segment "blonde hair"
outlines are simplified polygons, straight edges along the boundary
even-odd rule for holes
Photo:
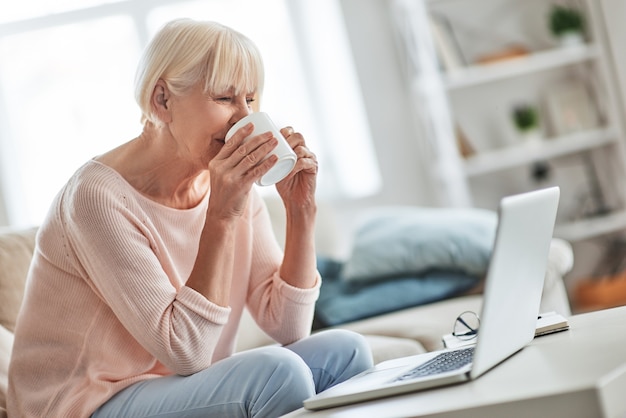
[[[259,101],[263,87],[264,71],[261,55],[257,47],[249,38],[230,28],[215,22],[178,19],[170,22],[163,26],[147,46],[139,63],[135,79],[135,98],[142,111],[142,123],[149,121],[158,124],[158,120],[152,108],[151,99],[155,86],[159,79],[163,80],[172,94],[185,95],[193,86],[200,84],[206,94],[222,94],[233,89],[235,94],[256,92]]]

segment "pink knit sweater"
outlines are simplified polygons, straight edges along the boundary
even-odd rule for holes
[[[192,374],[233,353],[242,309],[246,306],[263,330],[283,345],[308,336],[320,283],[313,289],[300,289],[287,285],[278,275],[282,253],[273,235],[267,210],[257,193],[251,193],[248,207],[238,226],[236,240],[236,260],[229,308],[220,307],[185,285],[194,263],[208,203],[208,195],[195,209],[179,210],[165,207],[142,196],[113,169],[92,160],[77,171],[57,197],[37,236],[37,245],[27,283],[25,297],[18,321],[9,375],[8,417],[87,417],[115,393],[138,381],[174,373],[182,375]]]

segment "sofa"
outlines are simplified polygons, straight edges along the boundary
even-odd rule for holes
[[[450,332],[456,316],[466,310],[479,312],[481,303],[480,286],[433,301],[380,314],[373,315],[327,327],[348,329],[363,334],[369,343],[376,363],[401,356],[411,355],[442,348],[441,336]],[[12,343],[12,333],[23,295],[25,280],[35,245],[36,228],[17,229],[11,228],[0,229],[0,418],[5,418],[7,375]],[[541,306],[541,312],[556,311],[567,316],[570,310],[562,277],[573,267],[572,249],[567,242],[556,239],[552,243]],[[237,351],[274,343],[255,324],[249,315],[244,315],[238,336]],[[330,252],[329,247],[330,237],[338,233],[343,234],[326,212],[328,207],[321,211],[317,227],[319,252]],[[268,200],[268,204],[277,235],[281,237],[283,221],[280,206]]]

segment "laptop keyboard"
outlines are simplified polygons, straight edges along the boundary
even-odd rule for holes
[[[436,356],[430,360],[420,365],[394,380],[395,381],[403,381],[441,373],[452,371],[463,367],[472,362],[474,347],[472,347],[451,351],[444,352]]]

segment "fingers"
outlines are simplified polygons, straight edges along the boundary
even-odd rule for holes
[[[301,133],[295,131],[290,125],[281,129],[280,131],[287,140],[287,141],[296,154],[298,161],[298,165],[308,172],[317,172],[317,157],[306,145],[305,139]]]
[[[297,156],[300,157],[315,156],[307,149],[305,141],[303,135],[296,131],[290,126],[284,128],[280,131],[285,137],[291,148],[295,151]]]
[[[254,165],[261,161],[277,144],[277,139],[273,137],[272,133],[268,132],[253,136],[246,140],[246,138],[253,132],[254,126],[250,123],[241,128],[226,141],[224,146],[220,152],[223,159],[227,159],[231,161],[232,166],[236,166],[245,160],[249,164]]]
[[[238,147],[231,157],[235,170],[245,177],[250,177],[255,179],[266,173],[277,160],[276,155],[267,155],[278,145],[278,141],[270,132],[256,136]]]
[[[233,150],[238,148],[243,142],[245,138],[253,132],[254,127],[252,123],[250,122],[235,132],[229,139],[225,141],[225,145],[224,148]]]
[[[266,158],[271,151],[277,146],[278,140],[269,132],[253,136],[246,140],[253,130],[253,126],[248,124],[235,133],[226,143],[221,152],[221,158],[224,164],[223,169],[230,172],[234,179],[238,178],[244,181],[255,181],[269,171],[276,162],[278,158],[273,154]],[[291,175],[295,175],[299,171],[316,174],[318,170],[317,157],[306,145],[303,135],[289,126],[281,129],[280,131],[296,154],[297,158],[296,166]]]
[[[301,133],[297,132],[290,126],[280,129],[281,134],[285,137],[287,141],[294,150],[297,146],[301,145],[305,145],[305,141],[303,136]]]
[[[284,137],[287,138],[295,133],[295,130],[290,126],[288,126],[281,129],[280,128],[281,135],[282,133]]]
[[[298,158],[310,158],[314,160],[317,160],[316,154],[312,152],[309,148],[304,145],[298,145],[293,149],[296,154]]]
[[[228,139],[216,157],[212,160],[211,165],[216,176],[227,180],[227,182],[251,182],[255,181],[267,172],[276,163],[277,157],[272,155],[266,158],[271,151],[277,146],[278,140],[269,132],[253,136],[247,139],[253,130],[252,123],[243,127]]]
[[[301,170],[308,173],[316,174],[318,171],[318,162],[316,157],[314,153],[310,152],[306,147],[298,147],[297,153],[298,157],[296,164],[301,167]]]

